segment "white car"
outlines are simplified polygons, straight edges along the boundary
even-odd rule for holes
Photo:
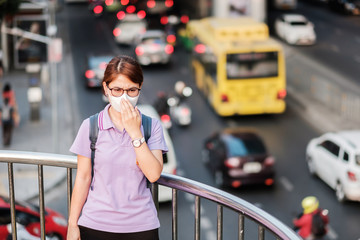
[[[174,50],[173,46],[167,42],[165,32],[161,30],[149,30],[139,35],[136,39],[136,46],[135,51],[138,62],[142,65],[159,64],[157,63],[165,64],[169,63],[172,54]]]
[[[345,201],[345,200],[360,201],[360,130],[330,132],[323,135],[310,141],[306,149],[306,159],[310,173],[317,176],[321,179],[336,191],[337,199],[341,202]]]
[[[163,125],[163,131],[165,140],[168,148],[168,152],[167,153],[163,155],[163,172],[172,174],[176,174],[176,172],[177,162],[173,145],[172,141],[168,132],[166,128]],[[140,112],[150,117],[155,118],[160,120],[160,118],[153,106],[146,104],[139,104],[137,108],[141,111]],[[159,184],[159,202],[164,202],[171,201],[172,199],[172,189],[167,187],[161,186]]]
[[[316,35],[314,29],[314,24],[308,20],[305,16],[298,14],[283,14],[275,20],[275,31],[278,36],[283,39],[288,43],[294,45],[310,45],[315,44],[316,40]]]
[[[140,18],[135,14],[126,14],[124,18],[117,23],[113,31],[114,38],[116,43],[126,45],[132,45],[134,42],[136,36],[141,33],[146,31],[147,25],[146,21],[144,19]]]

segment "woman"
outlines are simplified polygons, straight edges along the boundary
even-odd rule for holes
[[[89,119],[84,120],[80,128],[77,136],[69,151],[78,155],[77,172],[73,192],[68,223],[68,233],[67,240],[109,240],[114,239],[119,240],[124,239],[129,240],[133,239],[158,240],[158,229],[160,225],[150,191],[146,186],[146,178],[151,182],[157,181],[161,174],[163,165],[162,155],[167,149],[160,123],[157,119],[152,119],[151,136],[146,144],[143,137],[144,133],[141,124],[141,114],[135,106],[137,102],[143,81],[143,75],[140,65],[133,59],[127,56],[119,56],[112,59],[107,65],[102,83],[104,93],[108,98],[110,103],[99,114],[99,130],[95,153],[94,176],[91,178],[91,155],[89,135]]]

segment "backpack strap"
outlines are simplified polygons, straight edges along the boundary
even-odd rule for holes
[[[152,118],[146,115],[142,114],[142,123],[144,130],[144,137],[147,144],[149,137],[150,139],[151,134],[152,122]]]
[[[91,150],[91,179],[93,179],[94,171],[94,161],[95,155],[96,145],[98,134],[99,129],[98,122],[98,117],[99,113],[93,114],[95,115],[90,116],[90,126],[89,137],[91,142],[90,146]],[[91,190],[93,190],[93,186],[91,184]]]

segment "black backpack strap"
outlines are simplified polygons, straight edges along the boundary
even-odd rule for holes
[[[152,122],[152,118],[146,115],[142,114],[142,123],[144,130],[144,135],[145,135],[144,137],[147,144],[149,137],[150,139],[151,134]]]
[[[99,113],[93,114],[95,115],[90,116],[90,120],[89,137],[91,142],[90,146],[91,150],[91,179],[93,179],[94,171],[94,164],[96,145],[98,134],[99,129],[98,124],[98,117]],[[93,189],[93,188],[91,184],[91,189]]]

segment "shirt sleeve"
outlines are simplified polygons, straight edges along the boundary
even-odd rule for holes
[[[168,148],[165,140],[163,131],[162,126],[159,120],[154,118],[152,118],[152,128],[151,135],[149,139],[147,144],[150,150],[162,150],[164,154],[165,153],[168,152]]]
[[[91,153],[90,144],[91,144],[89,136],[89,131],[90,123],[89,118],[83,121],[80,127],[77,135],[69,151],[77,155],[81,155],[86,157],[91,158]]]

